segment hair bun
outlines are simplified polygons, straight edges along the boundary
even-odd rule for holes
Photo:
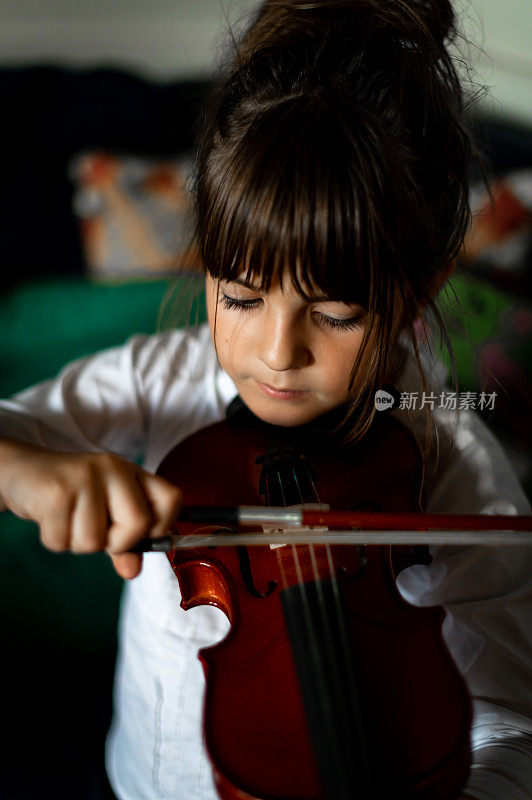
[[[241,44],[239,56],[245,61],[258,50],[278,45],[286,46],[290,41],[302,39],[341,41],[357,40],[385,42],[397,42],[401,47],[429,55],[435,51],[436,58],[446,39],[452,40],[456,33],[454,12],[450,0],[346,0],[265,0]]]

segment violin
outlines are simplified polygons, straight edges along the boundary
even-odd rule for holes
[[[375,800],[386,798],[409,800],[451,800],[459,795],[469,772],[471,707],[468,691],[442,639],[443,608],[410,606],[399,594],[395,580],[400,571],[413,564],[430,562],[427,547],[415,545],[311,545],[209,546],[170,550],[168,557],[179,582],[184,610],[203,604],[216,606],[226,614],[232,627],[224,640],[198,652],[205,672],[204,735],[219,797],[223,800]],[[422,511],[423,460],[415,439],[404,425],[388,414],[377,415],[364,438],[350,447],[338,447],[333,431],[340,409],[309,424],[290,429],[262,423],[236,398],[229,408],[227,418],[189,436],[165,457],[157,473],[182,488],[185,504],[174,530],[181,535],[201,531],[225,532],[229,526],[199,525],[186,519],[186,508],[201,504],[274,506],[325,502],[335,508],[383,511]]]

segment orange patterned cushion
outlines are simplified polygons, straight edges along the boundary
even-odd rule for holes
[[[90,276],[99,279],[137,279],[144,276],[156,278],[170,274],[183,267],[183,257],[188,247],[193,230],[192,207],[189,188],[192,160],[189,155],[175,160],[160,161],[95,152],[90,152],[77,157],[72,164],[71,173],[76,185],[74,204],[75,210],[81,221],[81,233],[86,263]]]

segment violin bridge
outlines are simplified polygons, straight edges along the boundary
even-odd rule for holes
[[[285,529],[282,529],[275,525],[271,524],[262,524],[262,528],[264,533],[270,533],[281,534],[285,532]],[[269,547],[271,550],[286,547],[287,545],[283,543],[276,543],[274,544],[269,544]]]
[[[321,534],[326,532],[329,530],[327,526],[317,526],[313,527],[303,526],[299,526],[291,528],[280,528],[273,524],[262,524],[263,532],[266,533],[272,533],[277,535],[288,534],[307,534],[309,538],[307,544],[312,544],[312,536],[315,534]],[[270,543],[269,546],[271,550],[286,547],[289,543]]]

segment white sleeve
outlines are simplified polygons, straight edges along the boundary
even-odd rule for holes
[[[442,605],[446,611],[443,629],[444,639],[469,688],[473,703],[472,747],[473,763],[465,791],[480,800],[529,800],[532,795],[532,547],[523,545],[475,546],[435,546],[430,549],[434,560],[429,566],[412,566],[398,576],[397,585],[405,599],[417,605]],[[480,418],[473,411],[461,411],[453,448],[442,472],[432,479],[426,512],[509,514],[530,514],[530,506],[500,445]],[[447,411],[433,414],[439,431],[452,436],[453,422]]]
[[[143,455],[149,430],[153,388],[164,373],[168,376],[176,370],[175,358],[183,355],[183,336],[176,332],[166,336],[133,336],[123,345],[69,363],[55,378],[38,384],[15,395],[9,400],[0,401],[0,436],[17,439],[64,451],[109,451],[117,453],[133,461]]]

